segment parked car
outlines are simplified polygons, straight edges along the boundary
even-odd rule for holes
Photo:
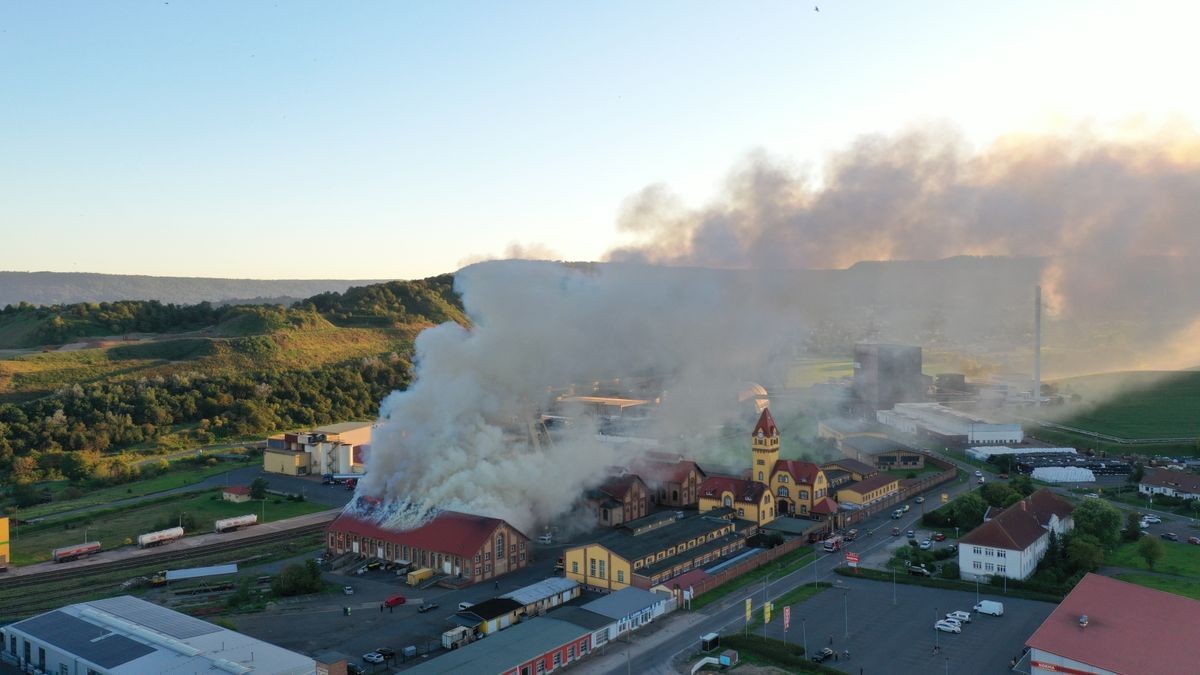
[[[1192,536],[1188,538],[1188,543],[1191,544],[1200,545],[1200,537]]]
[[[1100,496],[1098,493],[1088,493],[1083,496],[1086,498],[1100,499]]]
[[[925,499],[923,496],[919,496],[914,499],[915,503],[919,504],[924,503]]]
[[[852,541],[856,539],[859,533],[859,529],[852,528],[847,531],[844,536],[846,541]]]
[[[958,547],[956,544],[951,544],[946,547],[951,553],[957,553]]]
[[[946,615],[946,619],[954,619],[964,623],[970,623],[971,619],[971,616],[969,612],[959,610],[951,612]]]
[[[981,476],[977,479],[977,483],[980,484],[984,484],[985,482],[985,478]]]
[[[911,508],[909,504],[903,504],[900,509],[903,512],[908,512]]]
[[[929,539],[925,539],[920,542],[919,547],[922,550],[928,550],[932,548],[932,541]]]
[[[832,649],[828,647],[825,647],[812,655],[811,660],[818,663],[822,662],[833,657],[834,653]]]
[[[394,607],[405,604],[407,600],[405,596],[401,595],[395,595],[386,599],[383,604],[387,607]]]
[[[1151,514],[1142,516],[1141,520],[1146,523],[1153,524],[1160,524],[1162,521],[1160,517]]]
[[[418,613],[424,613],[432,610],[438,608],[438,604],[434,602],[426,602],[418,607]]]
[[[911,530],[907,530],[906,534],[907,538],[911,539],[915,539],[915,531],[910,529]]]
[[[963,622],[957,619],[949,617],[947,617],[941,620],[957,625],[961,628]]]
[[[374,651],[382,656],[387,660],[392,660],[395,656],[395,651],[389,648],[379,648]]]
[[[1002,603],[996,601],[984,600],[976,604],[973,608],[974,611],[978,613],[989,614],[995,616],[1002,616],[1004,612],[1004,608]]]
[[[547,532],[539,536],[538,540],[540,544],[548,545],[553,543],[553,537],[551,533]]]
[[[933,539],[934,541],[941,542],[946,540],[946,535],[940,532],[934,533]]]
[[[384,663],[386,659],[382,655],[377,652],[370,652],[362,655],[362,659],[367,662],[371,663],[378,664]]]
[[[342,590],[345,595],[352,595],[354,594],[354,590],[352,586],[346,585],[348,586],[344,586]]]
[[[944,619],[936,622],[935,627],[936,630],[953,633],[961,633],[961,624]]]
[[[346,665],[348,675],[365,675],[363,668],[354,663],[347,663],[347,667]]]
[[[978,470],[977,469],[974,473],[975,477],[982,477],[983,475],[982,471]]]
[[[931,577],[932,573],[926,568],[922,566],[911,566],[907,569],[910,575],[915,576]]]
[[[902,533],[899,527],[893,527],[892,530],[892,536],[898,536]]]
[[[1160,535],[1162,539],[1175,542],[1179,542],[1179,538],[1177,534],[1172,532],[1167,532]]]

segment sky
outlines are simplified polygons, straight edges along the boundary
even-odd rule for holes
[[[893,133],[921,125],[947,125],[981,148],[1001,137],[1083,127],[1114,135],[1159,124],[1194,129],[1200,121],[1200,90],[1195,85],[1197,4],[1182,2],[818,2],[703,2],[233,2],[162,0],[151,2],[12,2],[0,4],[0,269],[251,278],[417,278],[451,271],[481,257],[503,257],[513,246],[570,260],[597,260],[622,242],[616,223],[626,201],[647,186],[662,183],[687,203],[704,203],[750,152],[820,173],[823,158],[866,133]]]

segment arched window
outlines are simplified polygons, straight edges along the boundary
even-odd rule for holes
[[[725,507],[732,507],[732,498],[728,495],[724,497],[723,503]]]
[[[503,557],[505,553],[505,538],[502,532],[497,535],[496,542],[496,554],[497,558]]]
[[[788,488],[783,486],[779,486],[778,491],[778,495],[781,497],[789,497],[789,492]]]
[[[759,481],[763,481],[764,479],[764,473],[761,471],[759,471],[758,474],[758,479]]]

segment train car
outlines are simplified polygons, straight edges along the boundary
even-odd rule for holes
[[[139,547],[144,548],[162,545],[181,538],[185,535],[182,527],[175,527],[167,529],[143,534],[138,536],[137,541]]]
[[[59,548],[53,550],[52,555],[54,561],[61,563],[96,554],[102,550],[102,546],[100,542],[88,542],[83,544],[73,545]]]
[[[255,525],[258,520],[257,515],[253,514],[246,515],[223,519],[216,521],[214,529],[217,533],[229,532],[234,531],[240,528]]]

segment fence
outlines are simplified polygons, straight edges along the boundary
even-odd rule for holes
[[[858,523],[875,514],[891,510],[899,504],[918,494],[938,485],[954,480],[957,475],[957,469],[953,464],[926,454],[926,462],[944,468],[941,472],[917,479],[897,493],[889,497],[861,509],[849,512],[842,521],[842,526],[848,526]]]
[[[758,554],[718,572],[705,579],[690,584],[693,592],[693,597],[697,597],[718,587],[734,579],[765,565],[806,545],[806,540],[801,537],[791,539],[772,549],[767,549]],[[671,587],[677,599],[684,589],[675,589]]]

